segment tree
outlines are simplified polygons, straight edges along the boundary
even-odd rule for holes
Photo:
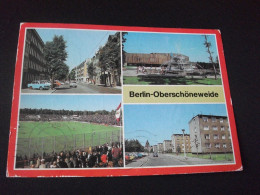
[[[55,79],[60,80],[66,79],[68,77],[69,71],[69,67],[64,63],[60,65],[59,70],[60,71],[57,71],[55,75]]]
[[[198,138],[196,134],[194,138],[192,141],[193,142],[195,147],[196,147],[197,153],[197,157],[198,155],[198,149],[200,144]]]
[[[76,79],[76,75],[75,68],[74,68],[70,71],[69,76],[70,81],[71,80],[75,80]]]
[[[88,69],[87,69],[90,79],[91,79],[95,78],[93,77],[96,76],[96,68],[93,63],[93,61],[91,61],[88,65]]]
[[[121,72],[121,64],[120,39],[120,32],[118,32],[114,35],[110,35],[107,42],[105,46],[99,50],[99,56],[101,71],[108,71],[111,75],[114,82],[113,83],[113,87],[117,86],[117,80],[115,77],[115,71],[117,71],[119,77],[117,78],[120,78]],[[110,75],[108,75],[109,81],[109,86],[112,86]]]
[[[64,41],[63,36],[59,36],[55,35],[52,41],[48,42],[46,42],[44,50],[44,56],[45,58],[48,71],[49,74],[52,80],[52,87],[53,89],[54,79],[57,77],[64,77],[64,73],[66,72],[67,68],[65,68],[65,62],[67,58],[66,43],[66,41]]]
[[[124,49],[124,44],[126,41],[125,35],[129,34],[126,32],[122,32],[122,56],[123,60],[122,58],[123,64],[125,63],[126,55],[125,56],[126,53]]]
[[[211,64],[212,64],[214,71],[215,77],[215,81],[217,78],[217,74],[215,64],[214,64],[212,55],[213,53],[214,52],[210,51],[211,44],[212,43],[208,42],[207,35],[204,35],[205,39],[205,40],[204,44],[207,50],[207,52],[209,55],[209,59]]]
[[[125,151],[130,152],[143,152],[144,150],[144,148],[139,141],[140,140],[135,139],[137,140],[131,139],[133,140],[127,140],[126,138],[125,143]]]

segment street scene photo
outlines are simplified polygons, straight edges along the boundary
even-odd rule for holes
[[[122,142],[123,138],[122,132],[121,107],[121,95],[33,95],[29,95],[21,95],[21,102],[19,118],[18,133],[16,148],[16,160],[15,167],[19,169],[23,168],[32,169],[72,168],[105,168],[124,167]]]
[[[120,32],[111,31],[59,29],[26,29],[23,64],[22,81],[22,93],[61,94],[75,94],[79,93],[86,94],[120,94],[122,85],[121,70],[121,36]]]
[[[131,32],[124,32],[122,33],[123,75],[123,81],[124,85],[222,85],[219,61],[216,43],[215,35],[183,34],[171,33],[153,33]]]
[[[169,167],[191,165],[233,164],[234,160],[232,143],[228,119],[225,104],[165,104],[161,105],[151,104],[147,105],[135,104],[124,105],[124,128],[125,150],[125,163],[126,167]]]

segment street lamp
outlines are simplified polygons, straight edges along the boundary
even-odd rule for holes
[[[186,150],[185,145],[186,143],[185,142],[184,135],[185,129],[182,129],[183,135],[184,149],[184,157],[186,157]]]

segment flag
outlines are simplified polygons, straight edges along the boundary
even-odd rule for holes
[[[117,122],[121,121],[120,120],[121,110],[121,103],[120,103],[116,110],[116,113],[115,114]]]

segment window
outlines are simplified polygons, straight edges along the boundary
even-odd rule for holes
[[[224,131],[225,130],[224,126],[221,126],[221,131]]]
[[[216,122],[216,117],[212,117],[212,122]]]
[[[215,146],[215,148],[220,148],[220,144],[218,143],[216,143]]]
[[[212,129],[214,130],[218,130],[218,127],[217,126],[213,126]]]
[[[205,134],[205,139],[209,140],[210,139],[210,135],[209,134]]]
[[[194,131],[195,132],[197,132],[197,128],[195,126]]]
[[[223,143],[223,148],[227,148],[227,147],[226,143]]]
[[[203,121],[206,122],[208,121],[208,118],[207,117],[203,117]]]
[[[219,139],[219,135],[216,135],[216,134],[212,137],[215,139]]]
[[[224,135],[222,135],[222,139],[226,139],[226,136]]]
[[[204,130],[209,130],[209,126],[204,126]]]
[[[228,138],[231,139],[231,136],[229,134]]]
[[[220,123],[223,123],[224,122],[223,118],[220,118]]]
[[[209,143],[205,143],[205,147],[207,148],[211,148],[211,144]]]

